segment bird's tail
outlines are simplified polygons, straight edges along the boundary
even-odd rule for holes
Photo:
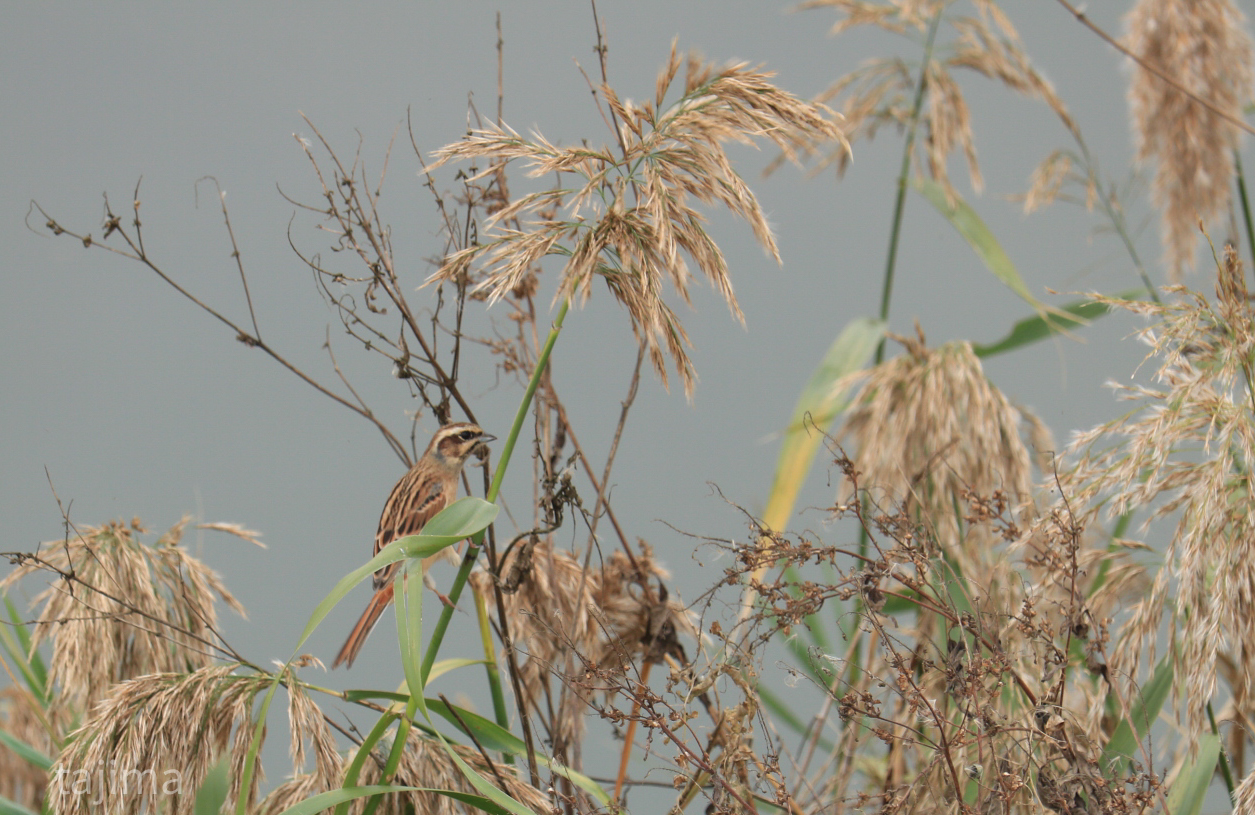
[[[350,668],[384,611],[393,600],[394,585],[390,582],[376,591],[370,602],[351,632],[332,665],[333,669],[344,663]]]

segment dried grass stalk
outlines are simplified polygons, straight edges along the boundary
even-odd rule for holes
[[[858,451],[853,461],[869,491],[883,507],[902,505],[930,525],[938,543],[953,555],[965,554],[967,565],[988,565],[989,547],[978,535],[963,535],[961,509],[966,491],[988,496],[1000,491],[1014,506],[1028,503],[1033,493],[1031,456],[1020,435],[1025,412],[1013,406],[986,378],[979,360],[967,342],[948,344],[930,351],[921,336],[915,339],[897,337],[907,352],[859,376],[866,377],[842,426],[841,437],[852,439]],[[849,482],[844,482],[839,504],[849,501]]]
[[[53,751],[53,744],[42,722],[35,703],[28,691],[18,686],[11,686],[0,690],[0,729],[49,756]],[[0,744],[0,795],[35,812],[41,811],[48,782],[47,774],[15,753],[6,746]]]
[[[666,283],[689,305],[690,259],[723,297],[736,319],[744,320],[730,282],[728,262],[704,228],[705,219],[692,203],[720,204],[749,223],[757,239],[778,263],[780,258],[766,218],[755,196],[731,165],[724,144],[769,139],[791,160],[797,160],[817,143],[844,142],[841,130],[831,122],[832,112],[779,90],[770,82],[771,74],[743,63],[718,69],[689,56],[682,95],[664,108],[667,96],[684,61],[673,46],[669,61],[658,77],[653,100],[640,104],[622,98],[606,84],[598,88],[618,125],[619,155],[610,148],[558,147],[536,133],[527,139],[507,127],[483,129],[437,151],[435,166],[458,160],[489,160],[477,178],[500,172],[501,163],[523,161],[529,175],[575,174],[579,184],[524,195],[495,213],[487,224],[492,238],[449,256],[429,281],[472,280],[472,291],[487,293],[490,302],[510,294],[549,254],[566,257],[554,299],[587,300],[598,277],[627,311],[637,340],[645,342],[656,374],[667,383],[666,358],[673,363],[688,396],[696,383],[686,332],[662,294]],[[522,221],[524,229],[505,228],[512,221]]]
[[[268,676],[234,676],[235,665],[202,668],[187,674],[152,674],[117,684],[93,707],[83,725],[72,734],[56,765],[51,793],[56,815],[85,815],[96,812],[102,800],[108,801],[108,811],[117,815],[137,815],[160,807],[172,815],[191,815],[196,794],[213,764],[224,754],[229,755],[231,784],[227,802],[233,807],[241,792],[239,786],[252,733],[251,712],[255,695],[268,687]],[[259,762],[248,797],[251,804],[262,776]]]
[[[1137,510],[1147,511],[1146,524],[1168,517],[1177,519],[1164,561],[1148,593],[1136,603],[1120,634],[1113,675],[1134,676],[1142,658],[1153,660],[1163,615],[1173,615],[1171,643],[1176,667],[1177,698],[1183,701],[1189,739],[1195,738],[1206,724],[1205,705],[1216,693],[1218,663],[1227,655],[1238,668],[1235,691],[1248,699],[1255,682],[1255,615],[1251,614],[1251,586],[1255,584],[1255,389],[1251,360],[1255,357],[1255,324],[1236,252],[1229,246],[1219,269],[1216,304],[1211,306],[1203,296],[1177,286],[1167,289],[1181,298],[1171,305],[1098,298],[1112,307],[1147,316],[1153,323],[1138,332],[1157,364],[1153,386],[1112,384],[1121,397],[1136,404],[1125,416],[1078,435],[1067,449],[1068,467],[1059,475],[1063,491],[1083,524],[1103,513],[1110,517]]]
[[[215,573],[178,544],[189,519],[185,518],[148,547],[136,535],[143,531],[137,520],[128,526],[116,522],[100,527],[88,527],[68,539],[41,545],[37,560],[27,559],[0,583],[3,590],[35,572],[55,570],[62,576],[35,599],[42,607],[33,634],[34,644],[52,638],[53,650],[48,676],[55,689],[54,708],[60,711],[82,711],[89,708],[119,682],[146,674],[192,672],[210,666],[217,644],[215,596],[242,616],[245,611]]]
[[[1235,125],[1205,108],[1136,64],[1128,94],[1133,117],[1138,159],[1155,163],[1153,198],[1161,212],[1166,263],[1171,282],[1180,282],[1183,269],[1194,266],[1198,220],[1209,221],[1228,210],[1234,153],[1241,133]],[[1252,45],[1242,12],[1229,0],[1139,0],[1127,17],[1128,48],[1143,61],[1162,70],[1199,97],[1239,119],[1253,92]]]

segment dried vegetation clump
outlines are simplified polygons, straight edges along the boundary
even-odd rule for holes
[[[498,175],[507,162],[522,161],[530,177],[575,175],[576,183],[524,195],[494,211],[486,221],[487,239],[449,255],[431,281],[465,282],[494,301],[516,290],[547,255],[561,255],[565,260],[553,301],[589,298],[594,280],[600,277],[628,313],[636,337],[646,345],[652,365],[664,384],[667,380],[665,358],[670,357],[688,396],[696,383],[686,331],[662,295],[667,282],[687,305],[691,278],[687,256],[724,298],[733,315],[742,320],[724,255],[704,229],[705,218],[693,203],[720,204],[749,223],[758,241],[779,263],[780,257],[765,216],[752,191],[732,166],[725,151],[726,142],[752,144],[756,138],[767,138],[789,158],[796,161],[816,144],[845,140],[823,106],[807,103],[771,85],[771,74],[743,63],[717,69],[693,56],[683,61],[673,45],[670,59],[657,80],[654,99],[641,104],[622,99],[608,84],[598,87],[616,126],[617,147],[555,146],[538,134],[526,138],[503,125],[480,128],[463,140],[436,151],[437,167],[450,161],[489,161],[473,180]],[[681,67],[687,68],[679,98],[667,100]]]
[[[966,491],[981,495],[1001,494],[1013,509],[1031,511],[1033,488],[1033,457],[1021,434],[1028,432],[1038,453],[1047,457],[1054,447],[1043,424],[1025,409],[1017,408],[988,380],[969,343],[961,342],[928,349],[922,334],[914,338],[898,337],[906,352],[867,372],[842,425],[841,439],[855,446],[854,464],[882,506],[904,506],[921,523],[930,525],[930,537],[967,569],[988,568],[990,547],[977,535],[962,529],[963,521],[956,509]],[[848,504],[852,484],[845,481],[837,501]]]
[[[118,682],[144,674],[192,672],[207,667],[220,652],[216,599],[243,616],[244,610],[214,572],[179,545],[189,519],[184,519],[150,546],[142,543],[136,534],[144,531],[137,521],[85,528],[61,541],[42,545],[36,555],[21,557],[15,569],[0,584],[0,590],[9,590],[19,581],[37,572],[51,572],[61,577],[34,599],[42,608],[33,633],[33,645],[51,639],[53,648],[48,674],[56,705],[80,712],[95,704]],[[238,527],[214,525],[256,543],[256,534]]]
[[[832,83],[815,101],[835,105],[840,117],[836,122],[848,143],[873,138],[885,124],[910,129],[917,123],[924,129],[920,150],[912,159],[953,197],[954,191],[948,166],[953,152],[962,152],[973,188],[979,192],[984,186],[976,151],[970,110],[955,71],[969,70],[996,81],[1017,94],[1046,104],[1071,132],[1077,127],[1052,85],[1031,65],[1014,25],[995,2],[975,1],[976,15],[945,14],[947,4],[933,0],[886,0],[878,3],[859,0],[807,0],[798,9],[831,9],[842,15],[830,30],[834,36],[865,25],[910,39],[931,38],[944,20],[952,36],[941,39],[923,54],[928,61],[922,78],[927,92],[920,90],[919,71],[899,56],[874,59]],[[828,152],[818,168],[832,166],[843,175],[851,156],[848,149]]]
[[[562,753],[571,748],[577,752],[586,726],[585,716],[593,700],[590,691],[600,689],[613,693],[616,686],[593,686],[586,681],[587,666],[599,666],[616,674],[617,683],[644,662],[661,662],[667,656],[681,655],[678,635],[695,636],[694,624],[680,602],[668,596],[665,582],[670,576],[656,561],[646,543],[632,557],[616,550],[602,566],[589,568],[570,551],[553,548],[551,539],[517,546],[505,561],[506,582],[502,595],[517,649],[523,658],[518,668],[528,706],[555,710],[548,737]],[[472,578],[483,595],[491,597],[489,573],[480,570]]]
[[[1083,523],[1136,511],[1149,522],[1171,518],[1175,526],[1165,554],[1165,567],[1156,574],[1150,592],[1133,606],[1133,616],[1124,629],[1116,663],[1121,675],[1134,675],[1141,659],[1153,659],[1165,614],[1173,617],[1169,644],[1182,700],[1211,700],[1217,689],[1217,670],[1226,661],[1237,668],[1235,693],[1244,700],[1255,679],[1249,654],[1255,653],[1255,617],[1251,614],[1250,587],[1255,584],[1255,524],[1251,475],[1255,468],[1255,382],[1251,362],[1255,348],[1255,326],[1241,262],[1230,246],[1219,265],[1215,302],[1184,288],[1169,289],[1178,299],[1168,304],[1101,299],[1112,307],[1149,317],[1150,323],[1137,334],[1152,350],[1146,361],[1154,365],[1150,384],[1113,385],[1119,395],[1134,405],[1124,416],[1077,435],[1069,446],[1059,481],[1063,496],[1083,511]],[[1183,710],[1192,739],[1205,727],[1205,706],[1188,702]]]
[[[253,698],[267,686],[265,677],[233,675],[237,665],[223,665],[180,674],[149,674],[116,684],[91,709],[82,725],[70,735],[56,765],[67,774],[51,790],[58,815],[93,813],[93,795],[73,794],[73,784],[83,777],[91,778],[101,767],[115,770],[122,775],[110,787],[109,801],[122,815],[136,815],[158,805],[163,796],[172,815],[185,815],[194,811],[195,795],[160,796],[165,782],[177,777],[179,790],[188,793],[199,789],[217,758],[227,754],[233,783],[227,799],[233,803],[241,793],[240,783],[250,744]],[[153,771],[154,784],[135,781],[125,776],[136,768],[141,772]],[[261,773],[256,773],[247,796],[252,802]]]
[[[537,813],[611,811],[660,773],[676,788],[675,810],[748,813],[767,803],[787,812],[1132,815],[1167,806],[1162,786],[1171,773],[1152,750],[1138,686],[1165,623],[1189,742],[1197,740],[1221,679],[1230,687],[1221,720],[1253,722],[1255,541],[1255,317],[1236,250],[1226,249],[1213,301],[1181,288],[1169,304],[1097,300],[1147,318],[1154,382],[1118,388],[1135,409],[1074,439],[1057,463],[1046,427],[990,383],[970,343],[894,337],[905,352],[839,384],[858,386],[836,438],[825,437],[839,483],[825,520],[853,533],[834,544],[813,533],[785,534],[750,516],[748,541],[712,540],[704,551],[726,558],[717,586],[687,608],[646,542],[628,538],[611,502],[612,465],[646,358],[665,384],[670,364],[689,395],[696,381],[687,334],[668,297],[688,303],[695,278],[704,277],[742,320],[727,260],[705,229],[701,206],[720,205],[745,221],[770,256],[781,259],[761,205],[728,160],[726,145],[769,139],[785,159],[846,167],[851,143],[890,123],[908,131],[908,160],[955,196],[947,164],[961,152],[974,188],[983,185],[959,70],[972,70],[1052,109],[1081,152],[1054,151],[1035,171],[1024,208],[1047,205],[1073,181],[1123,229],[1118,202],[1102,188],[1075,123],[1051,86],[1031,65],[1011,21],[990,0],[974,0],[970,16],[936,0],[814,0],[842,14],[834,34],[865,25],[926,42],[920,66],[895,57],[872,62],[840,79],[811,104],[778,89],[762,69],[670,55],[648,102],[633,103],[605,82],[605,47],[597,30],[603,82],[592,87],[614,144],[561,146],[478,117],[469,136],[420,161],[447,239],[432,276],[435,306],[415,308],[379,207],[383,180],[368,179],[360,155],[345,163],[319,134],[326,159],[302,139],[323,196],[305,209],[332,238],[331,255],[301,254],[350,338],[386,360],[420,403],[407,444],[362,399],[326,345],[341,391],[319,384],[264,342],[249,300],[250,329],[188,297],[333,400],[374,423],[401,461],[413,463],[419,416],[476,418],[459,384],[464,339],[486,348],[502,372],[535,386],[532,500],[507,546],[486,530],[483,569],[470,578],[482,609],[491,610],[515,710],[493,714],[522,733],[512,761],[473,738],[446,745],[368,694],[330,693],[355,711],[384,717],[372,750],[353,721],[325,714],[297,673],[312,657],[268,671],[248,662],[217,633],[216,602],[241,610],[214,574],[179,546],[184,522],[149,547],[138,542],[139,522],[87,529],[18,560],[4,588],[40,570],[53,577],[34,628],[34,644],[53,642],[48,678],[0,694],[0,728],[52,756],[71,775],[114,766],[176,771],[191,790],[222,760],[232,781],[225,804],[272,815],[340,785],[392,783],[429,788],[382,799],[380,812],[462,812],[470,806],[429,790],[484,794],[472,773]],[[558,266],[553,303],[585,302],[599,278],[627,312],[639,352],[603,469],[594,470],[544,360],[541,280]],[[1223,209],[1237,135],[1202,106],[1138,73],[1132,93],[1143,158],[1154,158],[1173,268],[1193,251],[1193,222]],[[1251,93],[1250,45],[1229,2],[1140,1],[1130,18],[1132,49],[1214,106],[1235,112]],[[254,759],[266,731],[255,702],[280,684],[286,688],[293,774],[258,802],[261,767]],[[593,715],[625,743],[611,803],[536,756],[582,770]],[[108,208],[101,244],[48,220],[49,228],[144,263],[170,282],[142,248],[137,189],[133,224]],[[1130,512],[1176,523],[1163,568],[1152,577],[1132,555],[1145,544],[1125,536]],[[0,792],[33,809],[43,806],[42,775],[0,748]],[[510,327],[476,340],[464,321],[467,303],[503,303]],[[115,811],[191,813],[194,798],[121,794]],[[506,170],[513,161],[554,186],[512,196]],[[460,162],[459,191],[445,198],[431,173]],[[91,812],[91,798],[69,794],[52,802],[55,813]],[[721,616],[747,587],[760,602],[745,614]],[[631,758],[644,750],[650,779],[630,778]],[[1246,736],[1234,726],[1229,751],[1241,768]],[[1255,801],[1251,774],[1236,795],[1242,812]],[[797,692],[780,698],[776,675]]]
[[[864,547],[828,545],[810,536],[780,535],[755,524],[749,543],[711,542],[735,556],[723,583],[734,587],[767,564],[773,575],[756,586],[767,607],[746,629],[725,632],[717,623],[706,628],[747,659],[764,644],[805,627],[812,635],[824,617],[841,620],[840,643],[795,649],[785,671],[791,684],[807,683],[823,700],[801,744],[775,756],[780,766],[792,768],[785,800],[799,812],[844,811],[874,806],[885,812],[948,811],[995,812],[1086,811],[1077,801],[1089,800],[1102,812],[1135,813],[1154,801],[1164,772],[1145,762],[1103,766],[1104,708],[1110,690],[1108,611],[1143,586],[1144,572],[1077,524],[1066,509],[1050,514],[1030,534],[1018,524],[1005,493],[961,492],[962,531],[991,549],[981,570],[966,573],[944,553],[916,505],[878,509],[854,460],[832,447],[850,499],[833,507],[833,517],[853,519],[867,536]],[[831,575],[821,582],[801,578],[820,573]],[[1076,659],[1088,668],[1077,673]]]
[[[1128,49],[1142,61],[1134,68],[1129,93],[1138,158],[1154,164],[1153,198],[1161,213],[1165,259],[1172,281],[1179,282],[1184,269],[1193,267],[1200,220],[1211,222],[1228,211],[1234,174],[1234,156],[1241,133],[1232,119],[1240,120],[1255,91],[1254,53],[1242,12],[1229,0],[1139,0],[1127,17]],[[1170,77],[1196,98],[1192,98],[1150,71],[1151,67]]]

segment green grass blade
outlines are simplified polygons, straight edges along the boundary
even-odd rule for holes
[[[389,544],[367,563],[344,576],[316,607],[294,650],[294,654],[298,653],[308,639],[335,606],[357,585],[380,568],[408,557],[417,558],[426,557],[485,529],[491,524],[499,510],[497,506],[473,497],[466,497],[445,508],[425,526],[423,534],[402,538]]]
[[[1004,338],[992,344],[973,344],[973,351],[978,357],[985,358],[1017,349],[1035,343],[1052,335],[1083,326],[1110,313],[1111,309],[1108,305],[1087,298],[1064,305],[1060,310],[1065,313],[1047,315],[1041,314],[1018,321]],[[1118,293],[1112,296],[1118,299],[1135,300],[1145,296],[1147,292],[1143,287]]]
[[[1101,755],[1100,766],[1109,778],[1118,778],[1122,776],[1141,739],[1145,737],[1156,720],[1172,686],[1174,670],[1171,661],[1165,656],[1157,665],[1149,681],[1142,687],[1138,698],[1131,706],[1129,719],[1121,720]]]
[[[229,792],[229,768],[227,759],[223,757],[209,771],[197,792],[194,804],[194,815],[219,815]]]
[[[533,810],[512,798],[507,794],[490,783],[477,771],[463,760],[443,736],[437,733],[437,737],[446,752],[454,762],[467,780],[476,790],[511,815],[538,815]]]
[[[328,809],[360,798],[391,793],[410,792],[429,792],[443,795],[473,806],[492,815],[508,815],[508,812],[484,797],[458,791],[429,788],[389,785],[376,785],[372,786],[342,788],[310,797],[282,811],[279,815],[315,815]]]
[[[13,662],[28,688],[41,708],[46,710],[48,706],[48,701],[46,696],[45,683],[41,681],[33,666],[28,660],[17,637],[11,632],[8,625],[0,625],[0,647],[5,653],[9,660]]]
[[[422,578],[423,566],[421,560],[411,560],[406,562],[396,579],[394,593],[399,645],[407,687],[413,701],[424,714],[424,718],[429,718],[426,713],[423,694],[425,684],[421,669],[423,651],[422,644]]]
[[[259,762],[259,754],[269,710],[280,682],[282,674],[278,672],[271,682],[258,714],[257,721],[254,727],[241,776],[240,793],[237,803],[236,810],[237,815],[247,815],[249,794],[252,787],[252,781]]]
[[[490,664],[489,661],[481,658],[451,658],[444,660],[439,660],[433,666],[431,672],[427,678],[428,685],[441,675],[451,672],[460,668],[477,665]]]
[[[342,789],[353,788],[356,784],[363,766],[370,754],[386,732],[391,723],[398,718],[395,714],[387,713],[380,716],[371,730],[356,751],[345,773]],[[346,815],[352,798],[341,801],[336,804],[335,815]]]
[[[1052,313],[1065,319],[1067,315],[1059,310],[1040,301],[1032,295],[1011,260],[993,234],[973,209],[955,194],[953,206],[949,201],[945,190],[938,182],[928,179],[918,179],[915,183],[916,188],[931,205],[949,221],[973,249],[988,269],[1009,288],[1026,302],[1039,314]]]
[[[26,807],[3,796],[0,796],[0,815],[40,815]]]
[[[425,701],[428,709],[444,718],[462,732],[472,735],[487,750],[522,756],[526,754],[526,746],[522,740],[492,721],[455,705],[452,712],[441,699],[430,698]],[[539,763],[550,768],[556,773],[567,778],[574,784],[587,792],[603,806],[610,806],[610,796],[592,779],[538,753],[536,757]]]
[[[349,702],[354,702],[371,699],[384,699],[403,704],[409,702],[409,695],[404,693],[386,691],[370,689],[345,690],[345,700]]]
[[[31,672],[39,683],[40,696],[47,685],[46,668],[38,651],[32,648],[32,641],[30,633],[17,608],[6,594],[4,600],[11,622],[24,656],[29,665]]]
[[[1193,761],[1187,761],[1173,784],[1168,796],[1168,810],[1171,815],[1199,815],[1208,789],[1214,776],[1220,753],[1220,742],[1217,736],[1209,732],[1199,737],[1197,755]]]
[[[55,760],[9,733],[0,728],[0,743],[7,747],[24,760],[46,772],[51,770]]]
[[[785,432],[772,487],[764,514],[764,521],[772,529],[779,531],[785,529],[798,493],[808,474],[821,439],[816,429],[826,430],[847,405],[846,378],[861,369],[871,357],[884,335],[886,325],[883,321],[860,317],[848,324],[834,342],[802,391]]]

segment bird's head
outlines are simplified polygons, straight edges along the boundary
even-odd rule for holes
[[[443,465],[459,470],[480,444],[496,439],[491,435],[486,433],[475,423],[455,423],[440,428],[433,437],[427,453]]]

